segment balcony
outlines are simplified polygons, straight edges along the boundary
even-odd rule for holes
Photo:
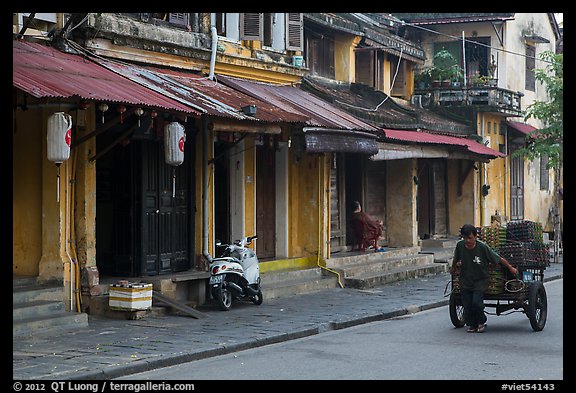
[[[422,97],[420,99],[424,106],[435,105],[446,107],[468,107],[483,112],[493,112],[515,116],[522,115],[521,104],[521,98],[524,94],[520,92],[516,92],[494,86],[454,87],[431,87],[423,89],[415,89],[414,95]],[[428,105],[424,104],[425,101]]]

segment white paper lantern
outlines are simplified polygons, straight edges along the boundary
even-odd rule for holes
[[[165,158],[165,162],[170,165],[177,166],[183,163],[184,159],[185,130],[181,124],[177,122],[168,123],[164,128],[164,136]]]
[[[48,117],[47,132],[47,158],[51,161],[60,164],[68,159],[70,155],[70,151],[72,126],[72,116],[63,112],[57,112]]]

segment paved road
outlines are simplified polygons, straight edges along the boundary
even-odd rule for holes
[[[465,328],[455,329],[451,323],[447,306],[440,307],[383,321],[374,322],[285,342],[121,377],[120,380],[185,380],[190,381],[213,380],[434,380],[543,381],[561,381],[563,377],[563,279],[545,283],[548,302],[548,314],[545,330],[534,333],[525,314],[518,312],[495,316],[493,308],[488,308],[488,326],[483,334],[468,334]]]
[[[448,302],[445,292],[450,274],[444,273],[390,284],[368,290],[360,290],[349,288],[334,288],[315,293],[298,295],[266,301],[260,306],[249,304],[238,305],[228,312],[219,311],[216,305],[201,308],[209,314],[209,318],[195,319],[187,316],[171,315],[148,316],[140,320],[119,320],[90,316],[88,328],[54,334],[13,340],[13,380],[98,380],[109,379],[157,368],[313,335],[329,330],[340,329],[442,306]],[[563,278],[563,263],[551,265],[546,271],[546,280]]]

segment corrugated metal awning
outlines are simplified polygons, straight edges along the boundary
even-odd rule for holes
[[[141,66],[121,64],[109,61],[99,60],[100,64],[148,88],[194,108],[198,111],[207,115],[251,122],[305,122],[308,118],[300,114],[287,111],[263,100],[237,91],[216,80],[211,80],[203,76],[189,72]],[[252,116],[243,113],[242,108],[250,105],[256,106],[256,114]]]
[[[217,79],[223,83],[243,93],[270,103],[288,112],[302,115],[308,118],[305,125],[315,127],[323,127],[342,130],[353,130],[369,132],[375,132],[379,129],[357,118],[337,107],[300,88],[296,87],[251,81],[243,79],[226,76],[218,76]]]
[[[400,141],[421,144],[432,144],[458,147],[467,151],[478,155],[492,158],[503,157],[506,155],[480,143],[465,137],[450,136],[419,131],[394,130],[388,129],[383,129],[386,138],[395,141]]]
[[[533,132],[537,130],[537,128],[531,125],[526,123],[510,121],[506,121],[506,125],[512,129],[524,135],[528,136]]]
[[[37,98],[69,98],[78,97],[84,99],[127,104],[164,110],[181,112],[193,115],[201,115],[191,107],[142,86],[99,65],[81,56],[62,52],[57,49],[41,44],[18,40],[13,40],[13,86]]]
[[[372,155],[378,153],[378,145],[376,140],[376,136],[372,134],[337,130],[316,128],[312,129],[305,129],[304,137],[305,145],[305,150],[310,153],[327,153],[325,152],[358,153]]]

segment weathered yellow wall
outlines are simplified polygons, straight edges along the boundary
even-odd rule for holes
[[[488,223],[490,223],[491,216],[497,213],[503,215],[505,210],[509,210],[509,196],[505,186],[508,175],[506,171],[506,158],[491,159],[487,164],[487,182],[490,186],[489,193],[487,197],[487,202],[486,211]],[[484,114],[484,137],[490,137],[490,142],[487,146],[498,152],[500,144],[505,144],[505,139],[504,130],[500,131],[500,125],[501,121],[506,120],[503,117],[489,114]]]
[[[199,118],[196,122],[196,127],[200,130],[196,136],[195,155],[195,176],[196,207],[194,216],[195,234],[195,245],[196,263],[200,260],[203,250],[203,181],[204,176],[203,171],[203,162],[205,159],[210,160],[213,158],[213,143],[208,144],[207,158],[204,157],[203,148],[204,144],[202,128],[202,122]],[[207,192],[208,200],[208,252],[214,257],[214,240],[212,235],[213,231],[213,218],[214,206],[213,202],[214,182],[214,165],[208,165],[208,188]],[[214,133],[209,131],[208,134],[209,141],[213,141]]]
[[[335,34],[334,55],[335,79],[337,80],[347,82],[351,82],[355,81],[355,62],[354,49],[356,46],[357,38],[348,34]]]
[[[38,265],[42,252],[42,190],[43,140],[40,110],[29,110],[25,112],[16,109],[14,116],[12,137],[13,141],[13,175],[12,179],[13,185],[13,215],[12,219],[13,231],[13,274],[38,275]]]
[[[93,137],[73,149],[72,148],[71,158],[74,171],[73,195],[75,203],[75,212],[73,226],[74,246],[75,250],[74,256],[78,261],[82,267],[89,267],[96,266],[96,161],[89,162],[89,158],[96,154],[96,138]],[[95,112],[93,108],[90,110],[78,110],[74,120],[77,125],[85,124],[85,131],[78,127],[78,137],[84,136],[95,129]]]

